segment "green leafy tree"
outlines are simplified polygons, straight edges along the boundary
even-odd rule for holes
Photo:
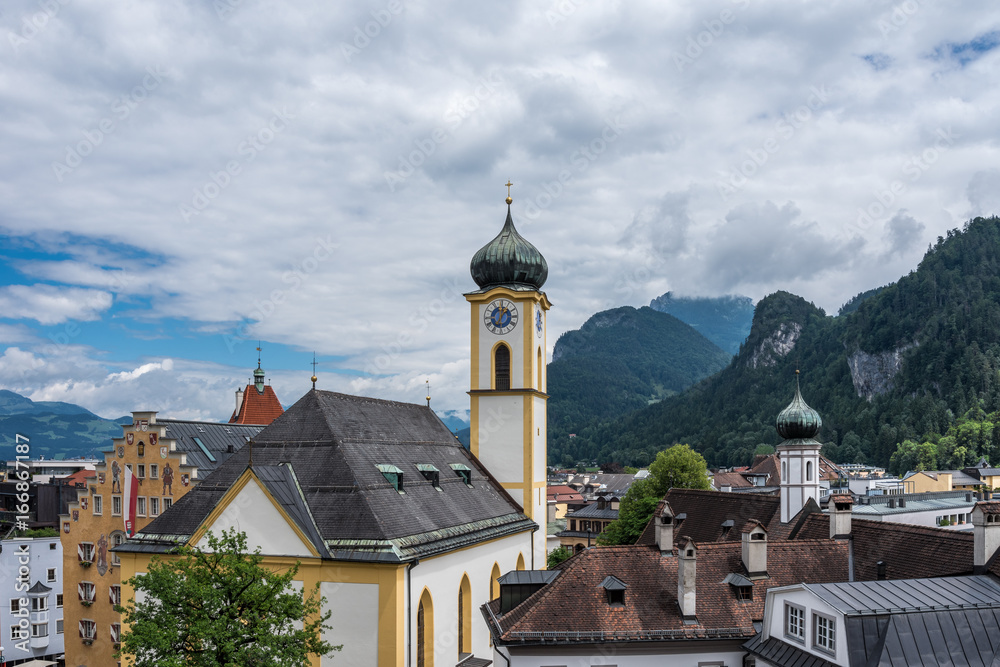
[[[707,473],[707,466],[705,458],[686,444],[677,444],[657,454],[656,458],[649,467],[652,484],[651,492],[658,498],[662,498],[670,488],[710,489],[711,485]]]
[[[670,488],[711,489],[705,459],[687,445],[678,444],[660,452],[649,468],[650,475],[633,483],[621,502],[618,519],[610,523],[598,539],[599,545],[633,544],[642,533],[660,500]]]
[[[309,664],[309,654],[324,655],[340,648],[322,640],[321,635],[332,612],[320,613],[324,599],[319,597],[318,588],[305,597],[291,586],[299,564],[282,573],[275,573],[264,567],[260,549],[248,554],[246,534],[231,529],[217,537],[208,533],[208,549],[184,546],[174,551],[176,557],[153,558],[147,573],[127,580],[142,602],[132,600],[116,607],[128,629],[124,631],[119,655],[130,655],[136,667],[243,667],[253,665],[299,667]]]
[[[572,557],[573,553],[570,549],[564,546],[560,546],[548,553],[547,558],[547,569],[553,569],[560,564]]]

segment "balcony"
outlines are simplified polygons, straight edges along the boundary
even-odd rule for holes
[[[49,644],[49,637],[47,634],[46,636],[32,637],[30,640],[30,647],[33,649],[39,649],[46,648]]]

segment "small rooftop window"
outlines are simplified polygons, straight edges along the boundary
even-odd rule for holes
[[[623,607],[625,604],[625,592],[627,585],[615,576],[609,575],[601,582],[600,587],[604,588],[609,606],[616,607]]]
[[[440,491],[440,486],[439,479],[440,471],[434,466],[430,464],[415,464],[417,469],[427,481],[431,482],[434,488]]]
[[[209,460],[214,463],[216,459],[199,437],[193,437],[194,442],[198,445],[201,450]]]
[[[457,463],[448,464],[460,478],[464,481],[467,486],[472,487],[471,476],[471,471],[469,467],[463,464]]]
[[[377,464],[376,466],[385,478],[393,487],[398,493],[404,493],[403,482],[403,471],[394,465],[388,464]]]

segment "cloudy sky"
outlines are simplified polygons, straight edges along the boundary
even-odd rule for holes
[[[972,217],[1000,212],[997,129],[1000,112],[1000,7],[994,2],[758,2],[550,0],[497,3],[374,0],[349,3],[257,0],[9,0],[0,7],[0,352],[0,386],[39,400],[70,400],[109,418],[144,408],[181,418],[227,419],[236,387],[246,383],[262,341],[264,369],[287,405],[306,392],[315,350],[321,388],[419,402],[428,378],[439,411],[467,409],[469,260],[503,225],[505,182],[512,179],[515,223],[549,260],[549,343],[608,306],[644,305],[667,290],[690,295],[798,293],[832,312],[857,292],[892,281],[916,266],[929,242]]]

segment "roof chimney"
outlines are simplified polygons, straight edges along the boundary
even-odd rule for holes
[[[696,620],[696,555],[697,547],[691,538],[686,538],[679,551],[678,558],[678,588],[677,597],[682,617],[685,622]]]
[[[243,402],[243,393],[244,395],[243,389],[237,389],[235,393],[236,393],[236,406],[235,410],[237,415],[238,415],[241,409]]]
[[[751,579],[767,578],[767,531],[757,520],[749,520],[742,530],[742,561]]]
[[[838,494],[831,496],[829,503],[829,513],[830,539],[841,539],[848,538],[851,533],[851,520],[853,508],[853,500],[851,495],[847,494]]]
[[[982,501],[975,504],[972,514],[974,539],[974,565],[973,574],[982,574],[986,572],[986,565],[995,553],[1000,545],[1000,501]]]
[[[674,514],[669,504],[664,500],[662,511],[655,517],[655,535],[656,543],[660,550],[661,555],[672,555],[673,548]]]

